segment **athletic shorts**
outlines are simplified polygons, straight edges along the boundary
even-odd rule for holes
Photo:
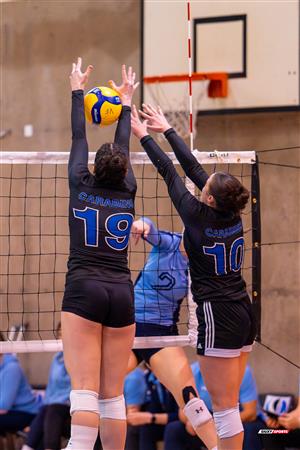
[[[198,320],[198,330],[197,353],[200,355],[220,357],[237,357],[243,352],[250,352],[256,335],[256,321],[251,302],[247,300],[237,302],[211,302],[207,301],[199,304],[196,311]]]
[[[148,323],[140,323],[136,322],[136,330],[135,337],[156,336],[174,336],[178,335],[178,330],[176,324],[170,326],[166,326]],[[163,347],[158,348],[134,349],[133,351],[139,363],[144,361],[149,365],[150,358],[156,353],[160,351]]]
[[[87,280],[82,279],[72,282],[66,285],[62,305],[62,311],[73,313],[86,319],[109,327],[121,328],[135,323],[134,312],[134,295],[132,283],[115,283],[89,279]]]

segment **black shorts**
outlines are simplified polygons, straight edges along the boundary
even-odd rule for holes
[[[136,330],[135,337],[156,336],[174,336],[178,335],[178,331],[176,323],[170,326],[166,326],[148,323],[140,323],[136,322]],[[158,348],[134,349],[133,351],[139,363],[144,361],[149,365],[150,358],[164,347]]]
[[[62,306],[62,311],[73,313],[93,322],[99,323],[105,326],[119,328],[134,324],[135,320],[134,315],[134,296],[132,283],[115,283],[89,279],[82,279],[72,282],[66,285]]]
[[[234,357],[238,356],[243,352],[250,352],[256,335],[256,322],[252,304],[247,299],[239,302],[204,302],[198,305],[197,309],[198,327],[197,353],[200,355],[220,357]]]

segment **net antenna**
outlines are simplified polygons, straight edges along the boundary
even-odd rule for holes
[[[193,151],[194,147],[193,141],[196,134],[196,128],[197,112],[201,106],[202,100],[207,94],[209,98],[227,97],[228,93],[228,75],[225,73],[204,73],[192,72],[192,50],[191,27],[191,11],[190,0],[187,0],[187,24],[188,74],[175,74],[152,76],[144,77],[143,81],[148,87],[149,92],[154,102],[162,108],[169,122],[183,139],[190,138],[190,150]],[[187,82],[183,89],[172,89],[169,83],[181,83]],[[180,87],[178,84],[174,87]]]

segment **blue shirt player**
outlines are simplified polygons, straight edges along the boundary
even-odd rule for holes
[[[188,262],[182,242],[182,234],[158,230],[150,219],[144,217],[132,223],[132,232],[136,244],[141,237],[153,246],[145,266],[137,278],[134,289],[136,314],[136,336],[173,336],[178,334],[177,324],[180,306],[183,299],[187,294],[188,288]],[[157,378],[173,395],[179,407],[183,408],[190,399],[202,409],[203,402],[198,396],[192,372],[184,350],[180,347],[164,347],[166,348],[133,349],[129,363],[129,370],[133,370],[141,361],[145,361]],[[210,414],[206,407],[203,415],[204,419],[200,424],[195,424],[195,431],[209,449],[215,448],[217,440]]]
[[[9,431],[15,431],[24,428],[30,424],[39,410],[42,404],[41,399],[33,393],[32,389],[28,382],[17,357],[11,354],[0,355],[0,434]]]
[[[47,387],[45,392],[44,405],[32,422],[26,439],[26,443],[21,450],[31,450],[39,448],[52,449],[56,449],[60,448],[62,434],[68,438],[70,434],[70,403],[69,399],[71,388],[71,381],[68,373],[65,367],[63,352],[59,352],[54,355],[50,368]]]

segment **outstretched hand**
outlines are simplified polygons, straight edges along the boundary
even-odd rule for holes
[[[159,105],[155,108],[149,104],[144,104],[142,105],[143,109],[139,111],[141,116],[148,121],[148,129],[159,133],[163,133],[169,129],[171,128],[171,126],[168,122],[162,110]]]
[[[93,69],[93,65],[89,65],[84,73],[81,72],[82,58],[78,56],[77,63],[72,63],[72,71],[70,77],[70,82],[72,90],[80,90],[80,89],[84,90],[90,74]]]
[[[138,139],[142,139],[144,136],[148,135],[147,128],[147,120],[146,120],[142,122],[141,121],[139,116],[135,105],[133,105],[131,115],[131,128],[133,133]]]
[[[123,105],[131,106],[132,97],[135,91],[139,84],[139,82],[135,82],[136,73],[132,71],[132,67],[130,65],[126,73],[126,66],[122,64],[122,85],[117,86],[113,80],[110,80],[109,83],[110,87],[116,91],[119,95],[121,99]]]

